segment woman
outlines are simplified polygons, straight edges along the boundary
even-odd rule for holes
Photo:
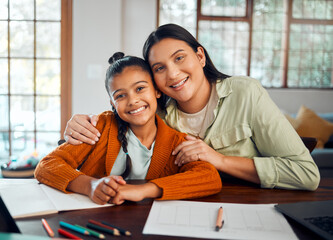
[[[258,81],[248,77],[229,77],[216,70],[205,49],[186,29],[174,24],[169,24],[158,27],[146,40],[143,50],[144,57],[151,67],[156,85],[166,96],[162,97],[160,103],[161,111],[160,115],[171,127],[188,134],[187,141],[182,143],[174,150],[173,154],[177,155],[175,164],[179,165],[198,160],[210,162],[220,171],[241,179],[260,184],[264,188],[276,188],[315,190],[318,186],[320,180],[319,171],[310,154],[298,135]],[[78,115],[69,120],[65,133],[68,143],[76,144],[82,141],[92,143],[98,139],[98,133],[89,122],[90,116]],[[97,117],[92,117],[91,122],[95,125],[97,121]]]

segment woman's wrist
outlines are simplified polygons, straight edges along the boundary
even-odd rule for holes
[[[91,191],[92,181],[96,180],[96,179],[86,175],[80,175],[69,183],[67,187],[67,190],[73,192],[78,193],[89,196]]]

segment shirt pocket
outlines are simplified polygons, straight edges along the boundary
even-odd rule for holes
[[[214,149],[219,149],[228,147],[236,144],[236,143],[249,138],[252,137],[252,133],[251,128],[247,125],[239,125],[227,131],[220,134],[218,134],[211,138],[211,144]]]

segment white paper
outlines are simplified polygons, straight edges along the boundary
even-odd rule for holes
[[[0,193],[2,198],[13,218],[17,219],[26,217],[37,216],[71,210],[94,208],[113,206],[111,204],[101,205],[94,203],[89,197],[82,195],[73,193],[67,194],[47,186],[43,184],[39,184],[36,179],[0,179]]]
[[[292,229],[282,214],[274,209],[274,204],[241,204],[219,203],[204,202],[184,201],[154,201],[142,234],[153,234],[175,236],[204,238],[211,239],[237,239],[276,240],[287,239],[292,240],[297,238]],[[221,205],[223,208],[223,214],[224,226],[219,232],[215,231],[215,227],[218,210]]]

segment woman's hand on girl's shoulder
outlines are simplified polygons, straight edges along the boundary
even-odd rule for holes
[[[93,145],[94,144],[99,140],[100,135],[99,131],[95,128],[98,120],[98,116],[96,115],[90,115],[76,114],[72,116],[72,117],[67,123],[64,135],[65,140],[70,144],[74,145],[78,145],[82,143],[85,143]]]

